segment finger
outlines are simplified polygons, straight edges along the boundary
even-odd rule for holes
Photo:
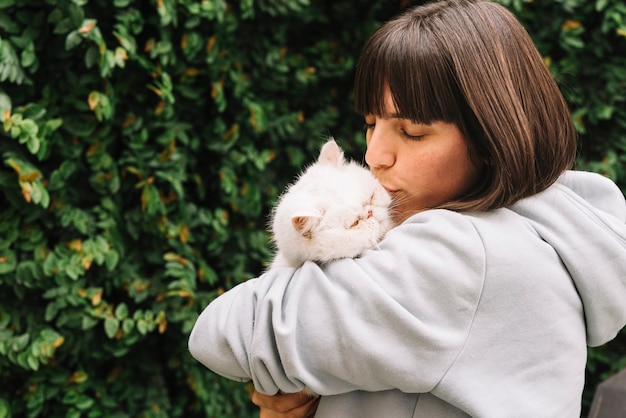
[[[264,408],[278,412],[287,412],[310,403],[310,401],[315,399],[302,392],[287,394],[265,395],[254,390],[251,397],[252,403],[262,408]]]
[[[287,411],[283,411],[281,412],[262,407],[260,409],[260,413],[259,418],[313,418],[317,409],[320,399],[319,397],[311,398],[307,396],[308,400],[303,404]]]

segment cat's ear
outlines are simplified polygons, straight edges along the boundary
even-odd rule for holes
[[[320,154],[318,161],[321,163],[339,167],[345,163],[343,150],[341,149],[332,137],[324,144],[321,149]]]
[[[295,213],[291,218],[291,221],[294,228],[299,234],[308,239],[311,239],[313,229],[318,225],[322,218],[320,215],[311,211],[304,211]]]

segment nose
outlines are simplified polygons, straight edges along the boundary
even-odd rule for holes
[[[395,161],[395,157],[390,142],[390,138],[385,133],[388,129],[384,120],[379,120],[374,127],[369,129],[366,136],[367,142],[367,147],[365,155],[365,160],[372,171],[391,167]]]

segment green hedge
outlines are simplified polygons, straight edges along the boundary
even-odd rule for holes
[[[269,210],[277,194],[303,165],[313,159],[328,134],[334,135],[354,158],[362,159],[364,143],[360,118],[352,111],[352,76],[358,53],[368,35],[382,21],[408,5],[410,1],[208,0],[0,0],[0,157],[0,347],[0,416],[177,417],[253,417],[256,413],[248,399],[247,386],[221,379],[199,366],[187,353],[187,337],[200,309],[221,292],[259,273],[271,254],[265,229]],[[504,1],[525,23],[564,90],[581,136],[580,167],[604,173],[625,186],[626,112],[626,9],[621,0]],[[587,405],[598,381],[626,365],[626,342],[622,334],[620,340],[590,353]]]

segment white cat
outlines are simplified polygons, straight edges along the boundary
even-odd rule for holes
[[[327,262],[335,259],[356,257],[364,251],[375,246],[393,225],[389,210],[391,199],[387,192],[374,177],[367,168],[353,161],[345,161],[343,152],[332,138],[322,148],[318,160],[308,167],[282,195],[272,213],[271,226],[272,236],[277,252],[269,268],[283,266],[298,267],[308,260],[320,262]]]

